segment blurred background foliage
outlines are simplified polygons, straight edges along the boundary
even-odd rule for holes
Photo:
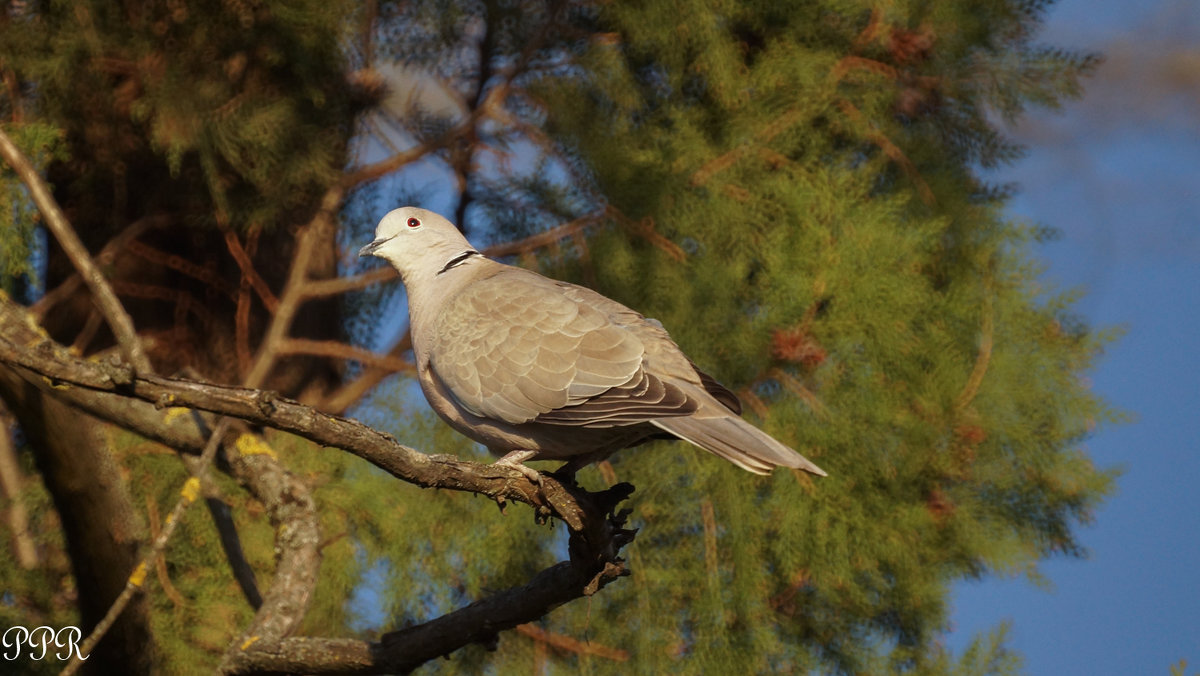
[[[645,673],[777,672],[999,674],[1020,670],[1000,627],[955,656],[942,647],[950,585],[964,578],[1013,573],[1034,577],[1046,556],[1081,554],[1075,532],[1112,488],[1114,472],[1093,467],[1082,445],[1098,426],[1120,417],[1088,389],[1085,376],[1111,336],[1071,314],[1072,296],[1041,287],[1031,250],[1048,232],[1005,216],[1011,187],[984,182],[980,170],[1021,156],[996,122],[1073,96],[1098,59],[1041,45],[1034,37],[1049,2],[1034,0],[806,0],[802,2],[283,2],[11,2],[0,26],[4,124],[43,168],[76,228],[95,251],[131,224],[153,216],[169,223],[144,235],[162,254],[112,266],[140,329],[161,328],[155,361],[165,373],[187,366],[215,380],[237,382],[235,347],[237,266],[226,249],[227,233],[258,243],[253,261],[277,292],[291,254],[290,232],[330,189],[351,188],[326,252],[328,276],[362,273],[352,253],[388,209],[414,202],[451,215],[470,236],[552,276],[583,283],[661,321],[695,362],[740,393],[750,419],[830,471],[820,482],[788,471],[760,480],[682,443],[642,447],[580,474],[585,486],[631,481],[637,540],[625,550],[634,576],[551,614],[531,630],[504,634],[495,653],[474,646],[423,668],[426,672]],[[311,636],[368,636],[428,619],[528,577],[566,554],[561,529],[538,527],[519,506],[501,518],[490,501],[403,486],[356,459],[281,435],[267,435],[285,465],[312,484],[321,513],[323,576],[304,627]],[[208,671],[252,613],[229,575],[208,514],[192,509],[151,586],[153,641],[164,673]],[[51,498],[36,480],[38,442],[18,437],[23,491],[40,557],[31,569],[0,547],[0,611],[6,624],[68,624],[75,593]],[[300,331],[382,351],[403,343],[403,296],[393,283],[307,307]],[[5,215],[0,228],[4,287],[30,303],[70,274],[65,258],[42,239],[15,177],[4,172]],[[387,377],[350,409],[353,415],[419,449],[487,459],[430,414],[409,378]],[[107,430],[108,443],[147,534],[187,475],[172,452],[117,430]],[[228,480],[223,490],[262,585],[272,569],[272,528],[252,499]],[[364,366],[286,361],[274,387],[316,403]],[[52,335],[88,354],[108,347],[103,331],[81,343],[88,312],[67,304],[45,317]],[[375,181],[352,180],[364,165],[415,149],[414,160]],[[206,280],[170,264],[172,255],[210,271]],[[261,324],[270,314],[258,302],[249,309]],[[136,291],[168,288],[169,300]]]

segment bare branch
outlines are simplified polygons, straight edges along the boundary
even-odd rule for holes
[[[270,585],[266,590],[253,620],[239,638],[230,644],[227,654],[243,650],[246,643],[254,640],[275,641],[283,638],[298,628],[309,605],[318,580],[321,556],[319,528],[315,502],[305,482],[285,469],[270,446],[259,436],[243,432],[224,452],[234,475],[265,506],[275,528],[276,567]]]
[[[398,273],[389,265],[385,265],[352,277],[345,277],[320,280],[310,280],[305,283],[304,293],[310,298],[314,298],[345,293],[362,289],[378,283],[398,278]]]
[[[22,569],[29,570],[35,568],[40,560],[29,524],[28,514],[22,494],[23,477],[11,438],[11,428],[3,414],[3,408],[0,406],[0,496],[8,501],[7,519],[13,542],[14,557]]]
[[[156,575],[165,595],[175,604],[176,609],[185,604],[185,600],[170,580],[169,572],[166,565],[166,559],[162,552],[158,552],[154,560]],[[149,493],[145,498],[149,528],[152,540],[156,540],[162,535],[162,524],[157,501]]]
[[[330,395],[326,399],[319,408],[338,414],[344,413],[347,409],[385,378],[393,372],[385,369],[368,367],[354,380],[343,385]],[[412,347],[411,338],[411,332],[406,331],[403,337],[388,351],[387,356],[399,359]]]
[[[467,462],[451,456],[425,456],[355,421],[332,417],[268,392],[135,374],[125,366],[81,360],[38,333],[22,309],[0,296],[0,364],[26,382],[63,401],[143,435],[183,449],[195,449],[199,437],[194,425],[185,428],[164,420],[157,407],[183,406],[236,417],[300,435],[325,446],[341,447],[416,485],[468,491],[487,495],[501,502],[509,499],[531,504],[541,518],[558,517],[570,526],[570,560],[543,571],[528,584],[494,596],[427,623],[389,634],[378,644],[320,639],[284,639],[301,616],[308,598],[294,592],[309,589],[307,576],[315,567],[313,556],[292,571],[277,568],[276,580],[246,638],[228,653],[226,668],[233,673],[290,670],[280,665],[303,664],[295,669],[310,673],[380,673],[411,669],[422,662],[474,642],[494,642],[497,632],[531,621],[571,599],[592,594],[627,571],[616,554],[635,534],[623,529],[623,513],[606,519],[633,488],[625,483],[592,495],[544,475],[540,487],[512,468]],[[311,497],[292,492],[303,485],[280,483],[280,503],[299,502],[298,512],[311,512]],[[255,447],[239,448],[226,456],[250,462],[269,459],[271,454]],[[314,527],[299,534],[305,547],[282,546],[300,551],[320,544]],[[277,530],[281,539],[295,529],[285,522]],[[275,591],[282,605],[267,613]],[[263,475],[257,467],[248,476]]]
[[[839,99],[836,104],[852,122],[859,126],[867,139],[879,147],[886,156],[896,162],[904,172],[913,182],[922,201],[927,205],[932,205],[936,204],[936,199],[930,187],[920,174],[916,166],[904,153],[901,149],[881,132],[851,103],[844,99]]]
[[[338,341],[328,340],[322,341],[309,339],[287,338],[277,348],[280,355],[304,354],[359,361],[364,365],[393,372],[404,372],[414,376],[417,368],[411,362],[395,356],[380,354]]]
[[[317,211],[309,223],[302,227],[296,238],[296,249],[282,297],[260,346],[253,366],[243,381],[247,387],[256,388],[265,382],[278,356],[278,348],[287,335],[299,306],[307,299],[304,289],[314,248],[323,229],[332,227],[333,214],[340,205],[345,191],[336,186],[327,190]]]
[[[112,330],[125,357],[139,372],[150,373],[152,369],[150,362],[140,344],[130,316],[126,312],[102,273],[54,200],[47,185],[6,133],[0,130],[0,153],[26,185],[46,224],[76,268],[91,291],[96,304]]]
[[[26,313],[9,299],[0,297],[0,363],[11,365],[24,380],[66,402],[133,431],[176,448],[188,448],[192,441],[177,428],[165,427],[160,417],[112,405],[112,396],[142,400],[160,408],[181,406],[237,418],[295,434],[324,446],[340,448],[362,458],[401,479],[419,486],[474,492],[497,499],[512,500],[531,505],[541,514],[559,517],[575,530],[583,527],[582,516],[568,489],[548,475],[540,488],[514,468],[470,462],[448,455],[425,455],[357,421],[333,416],[268,391],[132,373],[126,366],[80,359],[29,326]]]
[[[341,187],[346,190],[356,187],[363,183],[375,180],[417,161],[432,152],[446,147],[457,138],[471,132],[476,121],[476,116],[472,115],[434,140],[419,145],[394,155],[388,159],[360,168],[345,175],[341,182]]]
[[[585,216],[519,240],[491,246],[481,252],[488,256],[503,256],[526,253],[555,243],[572,236],[587,227],[598,222],[606,215],[602,213]]]
[[[551,646],[556,649],[580,654],[596,656],[616,661],[624,662],[628,660],[630,656],[628,651],[587,641],[581,641],[572,637],[547,631],[531,623],[515,626],[516,631],[536,641]]]
[[[96,263],[101,266],[110,265],[129,243],[135,240],[148,230],[166,223],[165,217],[152,216],[139,219],[128,226],[109,241],[95,257]],[[31,307],[31,312],[40,320],[56,305],[76,292],[83,281],[79,274],[74,273],[53,289],[49,291]]]
[[[262,606],[263,602],[254,571],[245,556],[236,527],[232,517],[232,510],[216,491],[214,485],[212,494],[206,490],[205,501],[218,532],[222,547],[235,579],[250,606],[256,610]]]
[[[228,250],[237,263],[244,279],[256,292],[269,312],[274,313],[277,308],[279,301],[271,291],[268,285],[258,273],[254,266],[250,255],[240,242],[236,234],[231,230],[226,230],[224,236]]]
[[[221,667],[225,674],[253,674],[299,672],[311,674],[375,674],[411,671],[421,664],[473,643],[495,646],[499,632],[525,625],[569,601],[594,594],[610,582],[629,573],[615,553],[631,540],[634,533],[623,529],[623,514],[604,519],[593,518],[610,512],[633,489],[627,484],[622,484],[598,494],[578,494],[591,523],[601,526],[586,536],[573,531],[570,542],[571,560],[562,562],[542,571],[526,584],[512,588],[425,623],[386,634],[376,643],[343,639],[292,638],[274,642],[252,643],[245,652],[232,654]],[[614,651],[609,656],[619,660],[622,651]]]

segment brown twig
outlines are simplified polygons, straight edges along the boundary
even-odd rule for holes
[[[732,149],[708,162],[691,175],[689,185],[694,187],[704,185],[715,175],[734,165],[751,147],[747,144],[743,144]],[[757,144],[767,144],[781,133],[797,123],[803,118],[803,112],[798,108],[791,108],[783,113],[757,133]]]
[[[392,266],[385,265],[354,276],[319,280],[309,280],[305,282],[304,293],[308,298],[315,298],[351,292],[397,278],[398,274]]]
[[[851,120],[862,128],[866,138],[879,147],[885,155],[897,163],[914,184],[922,201],[929,206],[937,203],[934,194],[916,167],[897,145],[876,129],[872,123],[851,103],[844,99],[839,99],[836,104]]]
[[[24,121],[24,113],[23,98],[21,94],[19,82],[14,71],[5,65],[0,64],[3,74],[3,80],[7,90],[12,111],[11,122],[18,125]]]
[[[773,368],[768,373],[769,377],[776,379],[787,389],[803,401],[819,417],[827,420],[830,416],[827,408],[813,392],[785,370],[778,368]]]
[[[980,341],[978,353],[971,372],[962,390],[955,401],[954,410],[956,415],[961,415],[971,403],[979,391],[989,366],[993,349],[994,335],[994,312],[991,276],[990,270],[984,272],[983,295],[981,313]]]
[[[448,146],[451,142],[468,133],[474,128],[475,116],[469,116],[466,120],[453,127],[435,140],[413,147],[384,160],[347,173],[342,179],[340,186],[343,190],[349,190],[363,183],[375,180],[417,161],[430,153]]]
[[[114,281],[111,285],[115,292],[122,296],[167,301],[175,304],[178,322],[180,314],[186,315],[189,311],[195,314],[201,321],[210,326],[214,325],[216,321],[215,317],[204,304],[198,301],[188,292],[172,287],[124,281]]]
[[[585,216],[524,238],[515,241],[494,245],[486,248],[482,251],[485,255],[498,257],[525,253],[554,244],[574,235],[585,228],[598,222],[606,215],[602,213]]]
[[[11,438],[11,428],[0,408],[0,496],[7,501],[7,520],[12,539],[14,557],[21,568],[28,571],[34,568],[39,564],[38,552],[29,523],[28,513],[22,491],[23,477]]]
[[[231,230],[226,230],[224,236],[227,247],[231,255],[237,263],[241,272],[244,282],[248,283],[255,291],[269,312],[273,314],[277,309],[279,302],[266,283],[258,273],[253,264],[251,256],[241,244],[236,234]]]
[[[615,661],[623,662],[628,661],[630,656],[627,650],[615,648],[578,639],[568,636],[547,631],[530,622],[516,626],[515,631],[540,643],[548,645],[558,650],[570,652],[578,654],[596,656]]]
[[[354,380],[343,385],[327,397],[318,408],[325,411],[342,414],[351,406],[386,377],[394,372],[385,369],[368,367]],[[410,332],[406,331],[404,335],[387,353],[388,358],[402,358],[403,354],[412,348]]]
[[[165,594],[178,608],[184,604],[185,600],[170,580],[165,558],[162,552],[158,552],[155,558],[155,565],[156,575]],[[148,494],[145,499],[149,526],[152,540],[156,540],[161,537],[162,529],[157,502]]]
[[[165,217],[157,216],[139,219],[128,226],[109,241],[95,257],[96,263],[101,266],[111,265],[117,255],[123,251],[130,241],[134,241],[149,229],[159,226],[165,222]],[[39,321],[55,306],[76,292],[83,281],[78,273],[74,273],[32,305],[30,310]]]
[[[304,290],[315,245],[325,228],[332,227],[333,214],[341,203],[345,191],[340,187],[336,186],[327,190],[316,213],[309,223],[302,227],[296,238],[296,247],[282,296],[259,348],[252,367],[243,382],[247,387],[256,388],[262,385],[273,368],[278,355],[278,347],[286,337],[298,308],[307,298]]]
[[[359,361],[363,365],[391,372],[404,372],[415,376],[415,364],[396,356],[380,354],[338,341],[291,338],[285,338],[277,348],[278,355],[294,355],[299,354],[320,356]]]
[[[881,18],[882,14],[879,7],[877,6],[872,8],[869,16],[868,23],[852,43],[852,49],[856,52],[860,50],[864,47],[878,35],[881,25]]]
[[[633,221],[616,209],[610,206],[606,211],[622,226],[645,239],[678,262],[686,260],[686,254],[679,246],[657,232],[653,218],[648,216],[637,222]]]
[[[719,594],[721,586],[719,576],[718,543],[717,527],[713,502],[706,497],[701,503],[701,513],[704,532],[704,555],[705,565],[709,586],[709,591],[715,594]]]
[[[223,294],[232,298],[236,292],[233,286],[212,269],[197,264],[187,260],[182,256],[165,252],[135,239],[128,242],[125,249],[133,254],[151,262],[176,271],[206,284]]]
[[[864,70],[878,74],[893,80],[899,78],[899,73],[894,67],[876,60],[853,55],[848,55],[839,60],[831,70],[830,77],[834,82],[839,82],[850,70]]]
[[[0,153],[27,187],[48,228],[72,262],[91,291],[96,304],[112,330],[125,358],[140,372],[148,373],[152,371],[151,365],[138,340],[131,318],[126,312],[102,273],[54,200],[48,186],[6,133],[0,130]]]

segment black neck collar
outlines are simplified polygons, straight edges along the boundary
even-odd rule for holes
[[[478,251],[472,250],[467,250],[449,260],[445,266],[436,273],[438,275],[442,274],[455,267],[464,263],[473,256],[478,256],[482,255]]]

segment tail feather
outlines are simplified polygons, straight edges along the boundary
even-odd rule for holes
[[[731,415],[708,417],[695,415],[654,419],[649,422],[678,437],[727,460],[750,472],[758,474],[769,474],[772,468],[778,466],[797,468],[819,476],[827,476],[826,472],[797,452],[773,438],[739,417]]]

